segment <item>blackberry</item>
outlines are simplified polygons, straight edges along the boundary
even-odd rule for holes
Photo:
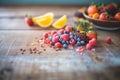
[[[108,16],[108,20],[114,20],[116,19],[112,16]]]
[[[114,16],[117,11],[117,9],[114,5],[110,4],[107,5],[102,8],[102,10],[100,10],[100,13],[106,12],[112,16]]]
[[[80,38],[83,42],[84,41],[86,45],[89,41],[88,37],[83,33],[75,32],[75,35],[78,37],[76,38]]]

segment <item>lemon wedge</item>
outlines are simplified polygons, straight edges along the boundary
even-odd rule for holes
[[[47,13],[41,16],[35,17],[32,18],[33,23],[41,27],[45,28],[50,27],[50,26],[53,22],[54,18],[54,14],[52,12],[48,12],[50,13]]]
[[[66,25],[67,21],[67,16],[65,15],[63,16],[55,22],[54,22],[52,26],[57,29],[61,29],[62,28]]]

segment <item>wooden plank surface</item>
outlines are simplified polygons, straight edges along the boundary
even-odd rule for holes
[[[43,52],[39,54],[30,54],[29,48],[32,48],[31,44],[34,40],[36,36],[37,37],[41,38],[44,31],[50,31],[53,29],[47,30],[36,27],[28,27],[24,22],[24,14],[29,13],[30,13],[35,16],[51,11],[55,13],[56,18],[54,19],[57,19],[64,14],[68,14],[68,24],[73,24],[72,19],[73,21],[73,15],[76,10],[80,8],[79,6],[68,7],[62,6],[20,6],[12,7],[14,6],[9,7],[1,6],[0,9],[0,38],[0,80],[41,80],[39,79],[46,80],[97,80],[119,80],[120,78],[120,39],[119,34],[120,36],[120,30],[114,31],[104,31],[96,29],[96,30],[98,34],[98,44],[96,48],[96,52],[88,51],[84,51],[83,55],[79,55],[76,51],[76,49],[70,50],[65,50],[63,49],[59,51],[57,51],[54,49],[46,46],[42,48],[39,49]],[[106,44],[104,40],[109,35],[112,39],[112,44]],[[20,50],[21,48],[26,50],[23,55]]]

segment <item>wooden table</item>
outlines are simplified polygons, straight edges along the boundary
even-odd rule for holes
[[[68,17],[68,23],[66,23],[70,25],[73,24],[73,16],[74,12],[80,8],[82,8],[79,6],[0,6],[0,80],[120,80],[120,30],[114,31],[104,31],[96,29],[96,30],[98,34],[98,44],[95,52],[89,51],[84,51],[83,55],[79,55],[75,50],[76,49],[70,50],[65,50],[63,49],[59,51],[57,51],[53,48],[45,47],[46,51],[43,49],[40,50],[44,51],[40,54],[30,54],[29,50],[28,50],[31,46],[30,43],[34,40],[36,36],[41,37],[43,32],[47,31],[51,31],[49,30],[42,29],[38,27],[29,27],[25,24],[24,19],[25,14],[30,14],[34,16],[42,15],[43,14],[47,12],[54,12],[55,16],[55,19],[57,19],[63,15],[65,13]],[[105,38],[109,35],[112,39],[112,44],[109,44],[111,45],[105,43]],[[21,48],[26,50],[22,55],[20,50]]]

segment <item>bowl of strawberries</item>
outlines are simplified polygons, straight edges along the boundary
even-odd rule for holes
[[[110,4],[95,4],[88,6],[87,10],[83,13],[84,17],[93,23],[95,27],[103,30],[115,30],[120,29],[120,7],[116,4],[112,3]]]

